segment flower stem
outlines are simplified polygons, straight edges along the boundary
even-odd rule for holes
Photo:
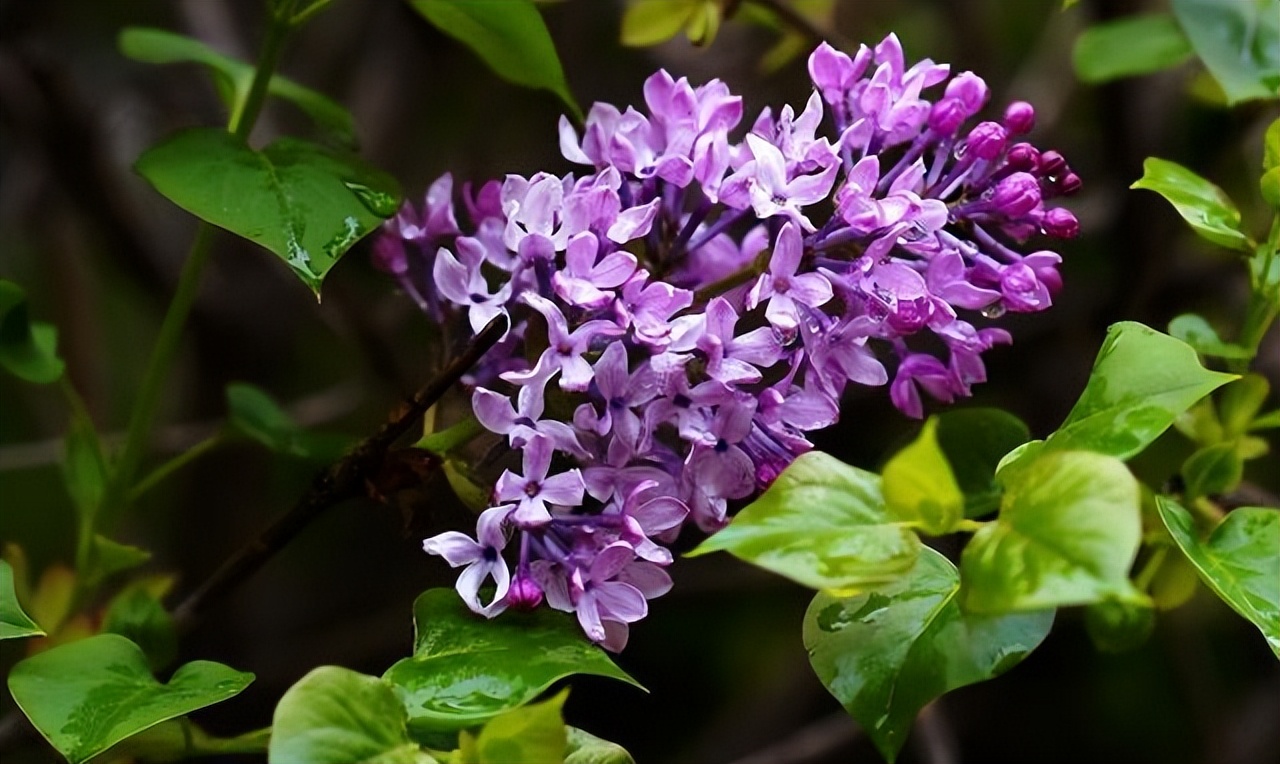
[[[155,469],[131,488],[127,496],[127,501],[131,504],[143,495],[158,485],[175,472],[224,442],[224,436],[220,433],[216,433],[169,460]]]

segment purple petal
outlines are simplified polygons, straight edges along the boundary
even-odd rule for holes
[[[541,482],[540,498],[549,503],[561,506],[572,507],[581,505],[584,495],[584,483],[581,473],[577,468],[547,478]]]
[[[608,581],[595,585],[594,591],[598,608],[601,615],[610,619],[628,623],[637,621],[645,617],[648,612],[647,601],[639,589],[629,584],[616,581]]]
[[[424,540],[423,548],[426,553],[443,557],[452,568],[472,563],[482,558],[483,554],[483,547],[465,534],[453,531],[448,531]]]

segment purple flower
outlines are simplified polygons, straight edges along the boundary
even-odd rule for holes
[[[446,248],[440,248],[436,258],[433,273],[436,286],[441,295],[456,305],[468,306],[468,317],[473,331],[478,332],[495,317],[504,312],[504,306],[510,298],[511,287],[509,282],[504,283],[492,294],[481,270],[484,257],[482,244],[473,239],[462,237],[455,242],[462,260],[457,258]]]
[[[615,291],[637,270],[637,259],[625,251],[614,252],[597,259],[600,248],[598,239],[591,232],[581,232],[569,240],[566,251],[566,265],[564,269],[555,273],[552,279],[556,294],[571,305],[596,309],[608,306],[615,298]]]
[[[836,177],[839,165],[831,164],[815,174],[801,175],[789,180],[784,156],[778,148],[752,132],[745,138],[753,158],[722,183],[719,192],[719,200],[736,209],[751,207],[760,218],[765,219],[782,214],[808,232],[816,229],[811,221],[801,212],[801,208],[817,203],[827,196]]]
[[[557,371],[561,372],[560,385],[564,390],[579,391],[586,390],[592,378],[591,366],[583,357],[596,338],[620,334],[622,330],[613,322],[601,320],[588,321],[571,331],[566,317],[553,302],[536,294],[526,293],[521,299],[544,316],[547,323],[549,345],[539,358],[533,369],[527,372],[510,372],[503,375],[504,379],[519,384],[544,376],[548,378]]]
[[[486,510],[480,515],[477,525],[477,541],[461,533],[449,531],[423,541],[423,549],[429,554],[442,556],[451,567],[466,566],[456,582],[456,590],[471,610],[491,618],[506,608],[505,598],[510,584],[510,573],[501,553],[508,541],[502,527],[511,510],[511,506],[498,506]],[[494,599],[486,606],[479,600],[479,590],[485,579],[491,576],[496,584]]]
[[[571,507],[581,504],[584,494],[584,484],[579,470],[573,469],[554,475],[548,475],[554,447],[549,439],[541,436],[534,436],[526,444],[523,455],[523,476],[516,475],[508,470],[498,480],[495,491],[496,498],[503,502],[517,502],[511,513],[511,521],[521,528],[533,528],[551,522],[548,504]]]
[[[794,332],[800,321],[797,303],[813,308],[826,304],[832,298],[832,287],[827,278],[819,273],[799,273],[803,248],[799,230],[789,221],[784,224],[777,237],[768,270],[758,278],[747,297],[747,307],[753,309],[767,300],[766,317],[772,325],[787,333]]]

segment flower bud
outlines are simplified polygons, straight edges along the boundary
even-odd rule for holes
[[[1028,172],[1034,172],[1039,168],[1040,154],[1035,147],[1027,143],[1017,143],[1010,148],[1007,154],[1007,164],[1013,171]]]
[[[947,97],[934,104],[929,115],[928,125],[934,132],[944,135],[953,135],[969,115],[964,105],[959,99]]]
[[[1058,151],[1050,150],[1042,153],[1040,157],[1039,170],[1042,175],[1050,178],[1058,176],[1068,169],[1066,161]]]
[[[1028,133],[1033,129],[1035,122],[1035,111],[1032,105],[1024,101],[1015,101],[1007,105],[1002,122],[1012,135],[1023,135]]]
[[[1007,139],[1007,131],[997,123],[988,121],[978,124],[969,134],[967,141],[968,150],[973,153],[976,157],[987,160],[994,160],[1005,147]]]
[[[543,596],[543,590],[532,577],[523,573],[517,573],[511,582],[506,598],[507,603],[511,608],[521,610],[531,610],[535,608],[541,603]]]
[[[1020,218],[1034,210],[1041,201],[1041,194],[1038,180],[1028,173],[1021,172],[1013,174],[997,183],[991,199],[991,204],[995,211],[1011,219]]]
[[[966,71],[955,76],[948,84],[945,91],[946,99],[957,99],[966,111],[966,117],[977,113],[985,104],[990,94],[989,89],[982,78],[971,72]]]
[[[1060,179],[1057,185],[1057,190],[1060,195],[1070,195],[1079,191],[1082,186],[1082,182],[1079,176],[1073,172],[1069,172]]]
[[[1072,212],[1064,208],[1056,207],[1046,211],[1042,221],[1042,231],[1047,235],[1058,238],[1070,239],[1075,237],[1079,234],[1080,228],[1078,220]]]

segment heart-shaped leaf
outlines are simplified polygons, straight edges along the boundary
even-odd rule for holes
[[[224,130],[197,128],[181,132],[147,151],[138,161],[135,168],[166,198],[201,219],[256,242],[282,258],[317,295],[323,278],[349,248],[397,210],[400,197],[396,180],[351,155],[294,138],[282,138],[258,152]]]
[[[1145,189],[1155,191],[1171,203],[1183,218],[1202,238],[1224,247],[1243,251],[1248,250],[1248,238],[1240,229],[1241,214],[1235,204],[1219,187],[1192,171],[1176,163],[1149,156],[1144,163],[1144,176],[1130,186],[1134,189]]]
[[[882,469],[882,488],[887,508],[892,516],[914,525],[926,533],[937,536],[951,532],[963,516],[965,498],[937,437],[938,418],[930,418],[914,441],[894,455]]]
[[[1173,67],[1188,59],[1192,53],[1191,45],[1173,17],[1167,14],[1150,14],[1125,17],[1096,25],[1086,30],[1078,39],[1074,47],[1072,58],[1076,73],[1084,82],[1099,83],[1123,77],[1152,73]]]
[[[843,463],[825,453],[813,451],[799,456],[758,499],[737,514],[729,525],[706,540],[686,556],[724,551],[811,588],[841,590],[859,588],[891,581],[911,567],[920,548],[919,539],[906,523],[890,515],[882,495],[880,476]]]
[[[6,639],[37,636],[42,636],[46,633],[22,610],[16,594],[13,568],[7,560],[0,560],[0,640]]]
[[[348,764],[355,762],[386,764],[430,764],[435,761],[409,737],[405,709],[390,686],[381,679],[335,666],[324,666],[309,672],[281,697],[274,714],[267,760],[272,764]]]
[[[130,736],[155,725],[235,696],[253,680],[253,676],[214,662],[196,661],[183,665],[163,685],[152,676],[144,652],[126,638],[112,634],[102,634],[53,648],[19,662],[11,672],[7,683],[16,702],[39,732],[73,764],[79,764]]]
[[[503,712],[529,702],[558,680],[577,673],[610,677],[641,686],[608,658],[602,650],[587,640],[571,616],[544,608],[531,613],[509,612],[492,621],[470,612],[452,590],[432,589],[419,596],[414,606],[416,633],[414,655],[392,665],[382,677],[391,684],[408,710],[410,730],[419,733],[455,730],[484,723]]]
[[[1280,0],[1172,0],[1173,11],[1196,52],[1222,88],[1231,104],[1255,98],[1274,99],[1280,96]]]
[[[1002,612],[1034,610],[1117,599],[1141,599],[1127,577],[1142,539],[1139,485],[1122,462],[1115,458],[1087,452],[1053,452],[1040,454],[1008,480],[998,519],[977,532],[963,551],[961,567],[966,589],[965,607],[978,612]]]
[[[580,121],[583,114],[569,89],[554,43],[538,10],[530,0],[410,0],[410,4],[435,27],[468,46],[499,76],[518,85],[549,90],[562,100]]]
[[[1280,658],[1280,510],[1245,506],[1231,511],[1205,540],[1198,537],[1191,514],[1172,499],[1163,496],[1156,499],[1161,519],[1176,543],[1207,585],[1226,603],[1260,629],[1272,650]]]
[[[1238,377],[1208,370],[1201,366],[1194,350],[1181,341],[1134,322],[1122,322],[1111,327],[1097,357],[1084,391],[1061,427],[1044,442],[1043,450],[1085,450],[1127,459],[1139,453],[1170,426],[1175,418],[1213,390]]]
[[[804,619],[803,638],[813,667],[820,680],[862,726],[885,758],[892,761],[901,747],[915,715],[930,701],[949,691],[997,676],[1013,666],[1038,646],[1050,630],[1054,616],[1053,610],[997,616],[969,613],[959,607],[960,578],[954,566],[935,550],[924,548],[912,569],[902,578],[853,597],[843,598],[820,592],[811,603]]]
[[[15,283],[0,278],[0,366],[16,376],[29,382],[43,384],[55,382],[62,376],[65,366],[56,353],[57,331],[53,325],[42,322],[34,322],[30,319],[25,291]]]

